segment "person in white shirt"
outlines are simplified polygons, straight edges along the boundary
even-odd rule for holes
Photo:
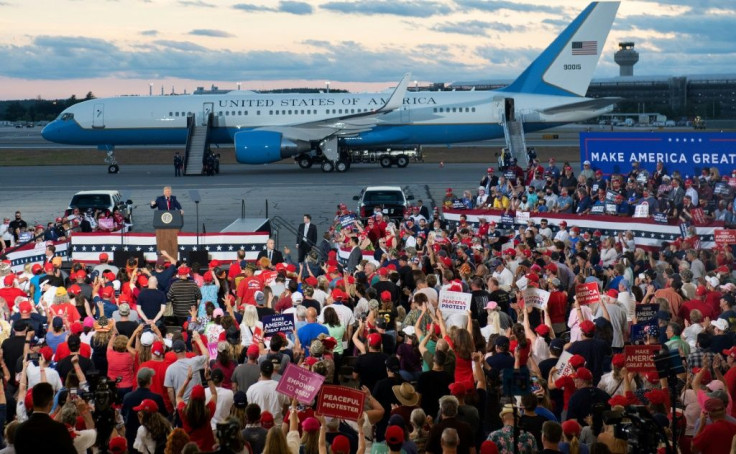
[[[612,397],[618,395],[625,396],[625,389],[624,380],[628,378],[621,373],[621,369],[625,366],[625,356],[622,352],[613,356],[612,360],[613,370],[603,375],[598,383],[597,387],[607,393]],[[630,381],[630,389],[635,389],[635,383]]]
[[[325,290],[329,287],[329,282],[327,278],[321,275],[318,279],[318,285],[314,289],[314,293],[312,299],[318,301],[321,307],[324,307],[325,302],[329,294]]]
[[[543,238],[552,238],[553,233],[551,229],[548,225],[548,220],[543,218],[540,222],[539,233]]]
[[[222,382],[224,379],[224,374],[222,370],[216,368],[211,370],[211,378],[216,388],[217,399],[215,411],[211,419],[211,426],[214,431],[216,427],[216,424],[225,422],[228,419],[233,402],[233,398],[234,394],[232,390],[221,387]],[[205,401],[208,402],[210,400],[212,393],[209,388],[205,388]]]
[[[499,287],[506,291],[510,291],[514,276],[508,268],[506,268],[501,260],[496,259],[492,264],[494,271],[492,277],[496,278],[499,283]]]
[[[626,312],[627,322],[632,323],[635,315],[636,299],[630,291],[630,283],[627,279],[623,279],[619,281],[618,291],[618,295],[617,299],[620,304],[625,308]]]
[[[53,356],[53,351],[50,346],[45,346],[40,349],[39,362],[38,367],[31,361],[29,361],[26,370],[28,385],[28,389],[32,389],[37,384],[43,381],[48,382],[53,388],[55,393],[59,391],[63,386],[58,373],[55,369],[48,367]]]
[[[271,378],[274,368],[272,361],[263,361],[260,365],[260,376],[259,381],[250,386],[246,392],[247,402],[258,404],[262,411],[269,411],[273,416],[275,421],[282,421],[290,402],[289,397],[276,391],[278,383]]]
[[[564,243],[568,240],[569,236],[569,234],[567,230],[567,224],[565,221],[561,221],[559,225],[560,229],[559,230],[555,235],[554,240],[555,242],[560,241]]]

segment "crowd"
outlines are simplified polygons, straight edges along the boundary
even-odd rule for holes
[[[736,346],[736,278],[731,248],[701,249],[687,239],[645,252],[630,235],[608,237],[564,224],[554,231],[545,220],[504,232],[491,223],[449,225],[421,202],[394,223],[379,211],[362,221],[341,204],[332,226],[319,241],[309,215],[299,230],[296,261],[288,248],[278,252],[271,239],[254,263],[246,261],[243,250],[232,263],[185,264],[163,250],[155,264],[138,263],[134,257],[119,269],[103,253],[94,267],[75,262],[68,270],[49,247],[44,261],[15,274],[6,263],[0,264],[0,368],[0,419],[4,424],[2,453],[43,451],[136,453],[231,452],[254,454],[457,453],[611,453],[667,452],[674,443],[680,453],[736,453]],[[635,174],[619,179],[579,181],[567,170],[538,175],[535,164],[512,184],[490,171],[467,202],[472,209],[519,202],[544,207],[557,195],[549,211],[576,212],[581,202],[569,193],[588,197],[604,187],[657,186],[658,170],[644,180]],[[365,393],[364,409],[356,422],[316,414],[316,402],[301,403],[276,390],[280,379],[291,364],[324,376],[325,383],[351,386]],[[663,359],[654,368],[630,370],[627,345],[651,345]],[[263,319],[276,314],[294,314],[294,330],[265,335]],[[445,310],[439,303],[445,294],[467,294],[468,310]],[[576,289],[593,283],[601,295],[588,305],[576,299]],[[545,306],[525,304],[526,290],[536,288],[550,293]],[[657,305],[651,320],[638,320],[640,305]],[[466,201],[447,191],[450,205]],[[700,197],[695,205],[708,207],[709,197]],[[341,248],[349,258],[337,259]]]

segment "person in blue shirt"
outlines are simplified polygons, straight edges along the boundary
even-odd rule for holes
[[[615,196],[616,212],[617,216],[629,216],[632,214],[631,209],[631,205],[624,200],[624,196],[620,194]]]
[[[34,264],[32,268],[32,274],[34,275],[30,280],[31,293],[34,301],[34,305],[37,305],[40,301],[41,296],[43,292],[40,287],[40,283],[43,278],[46,277],[46,273],[44,272],[43,267],[39,264]]]
[[[103,315],[109,319],[111,319],[113,314],[117,309],[117,305],[110,300],[114,297],[114,291],[112,287],[107,286],[100,289],[101,279],[98,278],[93,289],[93,301],[94,305],[93,312],[93,317],[97,319]]]
[[[306,320],[307,323],[296,332],[302,346],[304,346],[306,356],[309,356],[309,347],[314,339],[318,337],[320,333],[324,333],[327,337],[329,334],[328,328],[317,322],[317,311],[311,307],[307,309]]]
[[[557,200],[557,207],[556,211],[560,213],[571,213],[573,205],[573,200],[571,196],[569,196],[568,191],[565,187],[561,191],[560,195]]]

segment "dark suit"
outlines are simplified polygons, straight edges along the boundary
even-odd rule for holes
[[[153,392],[147,388],[138,388],[138,389],[126,395],[123,400],[121,412],[125,422],[125,432],[129,447],[132,447],[135,440],[140,423],[136,412],[132,409],[140,404],[145,399],[149,399],[154,400],[157,404],[160,412],[164,417],[168,416],[166,410],[162,396]]]
[[[356,271],[356,267],[359,265],[363,258],[362,249],[361,251],[360,247],[355,246],[350,253],[347,263],[347,269],[352,273]]]
[[[175,196],[172,195],[170,198],[170,203],[167,203],[166,197],[162,195],[162,196],[157,197],[154,203],[151,207],[152,209],[165,210],[181,210],[182,208]]]
[[[271,264],[274,265],[284,262],[283,256],[281,252],[275,249],[273,250],[272,251]],[[267,257],[268,259],[268,255],[269,249],[265,249],[258,253],[257,260],[259,260],[263,257]]]
[[[56,453],[63,453],[76,454],[72,439],[65,425],[51,419],[48,414],[34,412],[27,421],[20,424],[17,429],[14,446],[17,453],[38,453],[46,451]]]
[[[303,262],[306,256],[314,245],[316,247],[317,239],[317,231],[314,223],[310,221],[309,227],[305,235],[305,224],[303,223],[299,225],[296,239],[298,250],[298,262]],[[303,241],[305,236],[308,241]]]

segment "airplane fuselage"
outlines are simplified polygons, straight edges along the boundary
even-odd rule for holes
[[[110,98],[85,101],[70,107],[44,129],[44,138],[59,143],[85,145],[166,145],[185,144],[187,139],[187,117],[192,116],[199,122],[211,111],[214,116],[209,142],[223,144],[232,143],[236,133],[245,130],[328,121],[337,117],[378,110],[385,102],[391,93],[352,94],[348,93],[283,94],[261,94],[244,91],[235,91],[225,94]],[[446,92],[419,91],[406,93],[401,107],[381,116],[377,124],[367,131],[338,134],[343,143],[352,146],[372,146],[384,144],[445,144],[492,139],[503,136],[504,98],[514,98],[515,117],[523,119],[527,132],[594,117],[611,109],[579,110],[551,115],[539,112],[546,108],[579,102],[586,99],[579,97],[484,91]]]

